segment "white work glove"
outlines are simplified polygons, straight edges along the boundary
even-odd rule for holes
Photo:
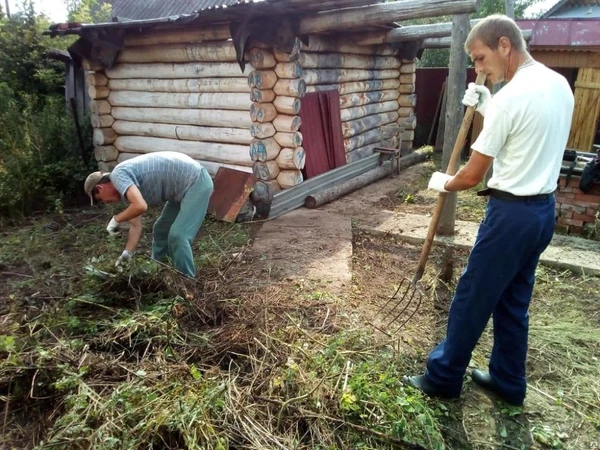
[[[428,189],[446,193],[450,191],[445,189],[445,183],[452,178],[452,176],[442,172],[436,171],[432,175],[430,180],[428,184]]]
[[[106,228],[106,229],[111,236],[116,236],[120,234],[119,227],[120,227],[120,223],[116,221],[115,217],[113,216],[110,221]]]
[[[476,106],[476,111],[480,113],[483,116],[485,116],[485,112],[489,101],[491,98],[491,94],[488,88],[482,85],[477,85],[474,83],[469,83],[466,91],[463,98],[462,103],[467,106]]]
[[[133,256],[133,252],[130,251],[125,249],[115,263],[115,267],[117,267],[121,265],[123,265],[129,262]]]

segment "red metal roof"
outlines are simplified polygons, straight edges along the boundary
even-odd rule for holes
[[[600,19],[543,19],[539,20],[516,20],[521,30],[532,29],[532,37],[529,43],[530,46],[539,47],[545,46],[550,47],[565,46],[572,47],[600,46]]]

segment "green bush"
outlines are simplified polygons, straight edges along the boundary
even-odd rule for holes
[[[83,182],[91,168],[83,163],[78,146],[78,139],[72,117],[66,107],[64,98],[56,96],[47,96],[40,98],[33,95],[23,95],[19,100],[6,83],[0,83],[0,225],[20,219],[35,211],[46,210],[74,202],[81,194]],[[84,140],[90,142],[89,136]]]
[[[36,14],[31,1],[27,0],[23,4],[22,10],[8,18],[0,15],[0,226],[18,220],[35,211],[61,208],[66,204],[71,204],[83,196],[82,184],[87,173],[92,169],[83,163],[75,126],[63,94],[64,74],[65,68],[63,64],[48,58],[47,53],[51,49],[67,45],[65,41],[51,39],[41,33],[50,26],[46,17]],[[84,152],[91,153],[91,128],[88,120],[82,120],[85,146]]]

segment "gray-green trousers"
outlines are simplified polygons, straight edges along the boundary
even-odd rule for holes
[[[195,268],[192,250],[192,244],[204,220],[213,188],[213,182],[206,169],[202,168],[200,176],[194,185],[188,190],[181,203],[167,201],[153,229],[152,258],[159,261],[164,260],[166,256],[170,257],[175,269],[191,277],[195,277]]]

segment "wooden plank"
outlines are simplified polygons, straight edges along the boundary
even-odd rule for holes
[[[106,70],[107,76],[112,79],[129,79],[133,78],[144,79],[148,77],[148,74],[152,74],[155,78],[168,79],[177,79],[227,77],[239,77],[243,75],[239,65],[234,62],[199,62],[197,63],[180,63],[176,64],[162,63],[142,63],[138,64],[130,63],[124,63],[118,64]],[[251,66],[247,66],[244,73],[248,74],[252,70]]]
[[[252,166],[253,162],[250,157],[247,145],[224,144],[212,142],[186,141],[162,138],[135,136],[119,136],[113,144],[120,152],[135,153],[146,153],[162,151],[172,151],[184,153],[195,159],[242,166]]]
[[[450,2],[446,0],[400,0],[402,1],[390,2],[365,7],[325,12],[311,16],[307,16],[301,19],[299,29],[299,34],[306,34],[317,33],[330,30],[338,30],[351,29],[359,26],[364,27],[411,19],[445,15],[476,12],[478,5],[478,0],[454,0]]]
[[[148,33],[128,33],[125,37],[125,47],[162,44],[185,43],[189,43],[214,40],[227,39],[231,37],[228,24],[224,24],[211,27],[203,27],[185,28],[162,30],[154,30],[150,29]]]
[[[249,116],[248,111],[218,110],[214,109],[187,109],[165,108],[145,108],[115,107],[108,111],[117,120],[122,120],[138,122],[159,123],[221,127],[231,127],[249,129],[252,123]]]
[[[184,93],[207,92],[211,93],[234,92],[250,92],[250,88],[247,77],[240,73],[240,77],[224,78],[201,78],[179,79],[160,79],[152,78],[130,79],[113,79],[108,81],[111,91],[136,91],[155,92]]]
[[[365,33],[356,37],[354,40],[358,45],[368,45],[389,43],[410,41],[429,38],[434,38],[450,36],[452,29],[452,22],[445,22],[443,23],[425,24],[404,26],[396,29],[381,31]],[[473,26],[482,19],[475,19],[471,21],[471,26]]]
[[[192,109],[213,109],[236,110],[247,110],[251,107],[252,103],[247,93],[172,93],[152,92],[130,91],[112,91],[108,97],[109,103],[114,107],[118,106],[129,107],[173,108]]]
[[[208,213],[212,215],[219,220],[234,223],[240,211],[248,199],[252,191],[255,180],[252,174],[243,172],[225,167],[220,167],[214,179],[214,190],[209,202]]]
[[[579,69],[578,78],[575,84],[575,107],[567,147],[580,150],[587,152],[591,151],[597,131],[598,121],[600,117],[600,86],[600,69],[594,68]]]
[[[117,63],[154,63],[177,62],[236,62],[236,52],[232,42],[228,41],[211,41],[211,42],[192,44],[165,44],[137,47],[127,47],[118,54]]]
[[[600,68],[600,53],[598,50],[594,51],[576,51],[571,47],[566,48],[546,49],[533,48],[530,53],[534,59],[549,67],[560,68]]]

